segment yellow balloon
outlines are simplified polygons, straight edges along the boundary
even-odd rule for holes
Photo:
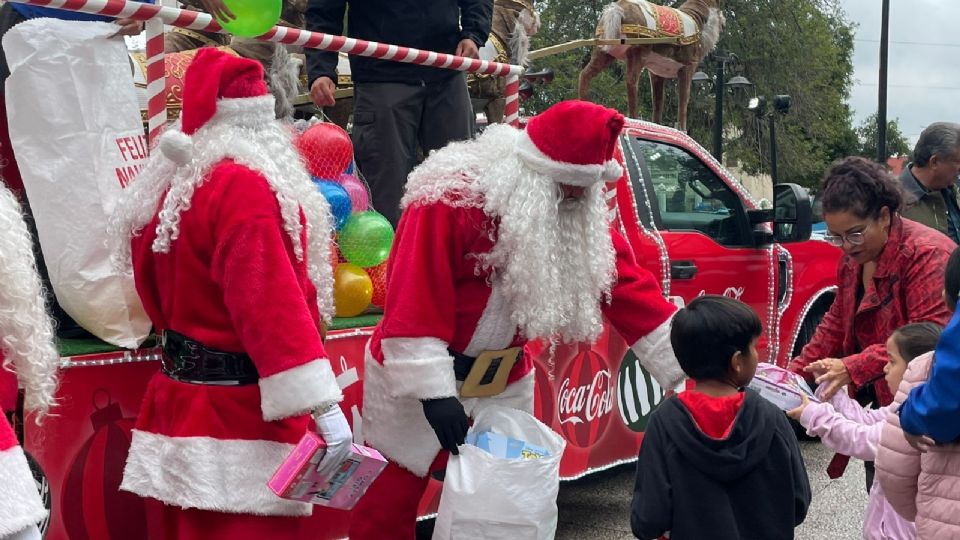
[[[373,292],[373,284],[365,270],[356,265],[349,263],[340,263],[335,270],[334,296],[336,317],[353,317],[362,313],[370,304]]]

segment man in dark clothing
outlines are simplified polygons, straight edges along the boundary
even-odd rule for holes
[[[473,135],[474,115],[463,73],[455,71],[351,55],[350,62],[354,93],[353,140],[357,165],[370,185],[373,206],[396,226],[400,215],[399,205],[407,175],[418,162],[418,146],[423,155],[452,141],[467,139]],[[344,0],[309,0],[306,15],[307,30],[338,35],[343,32],[345,8],[349,3],[348,36],[356,38],[475,58],[489,36],[493,0],[369,0],[365,2]],[[322,107],[335,105],[337,53],[308,49],[306,53],[311,92],[314,102]]]
[[[754,539],[777,540],[794,538],[794,528],[804,520],[811,498],[808,477],[793,430],[783,412],[746,387],[755,374],[757,362],[756,343],[762,331],[760,319],[747,305],[726,297],[704,295],[679,311],[672,322],[671,342],[679,362],[685,373],[696,381],[696,389],[685,391],[665,401],[652,415],[639,454],[630,523],[635,537],[655,540],[669,531],[671,540],[739,540]]]
[[[956,243],[960,244],[960,193],[957,186],[957,179],[960,172],[960,123],[937,122],[928,126],[922,133],[913,152],[913,162],[905,166],[900,176],[900,180],[907,197],[903,216],[937,230],[948,236]]]

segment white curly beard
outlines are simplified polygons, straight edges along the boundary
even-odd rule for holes
[[[38,274],[31,239],[16,198],[8,189],[0,185],[0,276],[4,276],[0,283],[0,346],[4,352],[1,369],[14,370],[25,392],[25,408],[38,412],[37,420],[55,403],[59,354],[55,345],[53,323],[46,310],[41,282]]]
[[[270,120],[252,120],[250,115],[243,118],[241,124],[211,121],[193,135],[192,161],[179,168],[160,152],[154,152],[146,166],[126,189],[111,222],[112,231],[127,238],[138,234],[153,217],[163,198],[156,238],[153,244],[154,252],[165,253],[179,235],[180,214],[189,208],[194,190],[201,185],[211,168],[224,159],[229,158],[263,175],[275,193],[280,207],[285,229],[292,241],[296,257],[302,261],[306,255],[309,276],[317,290],[319,312],[325,321],[331,322],[333,314],[333,274],[330,262],[333,222],[329,204],[312,183],[299,155],[293,146],[291,129],[273,118],[273,103],[270,99]],[[300,242],[300,209],[306,216],[308,230],[306,252]],[[119,263],[126,271],[131,269],[129,241]]]
[[[602,182],[588,187],[580,199],[563,201],[559,185],[550,178],[524,166],[514,151],[519,131],[507,125],[492,125],[476,140],[452,144],[431,154],[409,177],[403,206],[441,202],[456,207],[477,207],[499,221],[495,231],[490,231],[496,243],[489,253],[477,254],[481,267],[492,271],[492,279],[498,280],[511,305],[512,320],[525,338],[557,338],[566,342],[595,341],[603,330],[601,302],[608,302],[611,287],[616,277],[615,255],[610,234]]]

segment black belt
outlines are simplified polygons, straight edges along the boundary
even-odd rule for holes
[[[465,381],[473,367],[476,358],[448,349],[449,354],[454,358],[453,364],[456,381]],[[497,372],[502,361],[501,359],[496,359],[488,367],[480,381],[480,384],[488,384],[492,382]],[[518,357],[517,362],[522,360],[522,352]]]
[[[229,385],[240,385],[257,384],[259,375],[251,358],[246,354],[221,351],[207,347],[200,343],[176,332],[166,330],[163,334],[163,349],[162,370],[168,377],[181,382],[196,384]]]

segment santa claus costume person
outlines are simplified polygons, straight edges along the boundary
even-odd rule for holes
[[[59,359],[52,322],[45,309],[45,302],[37,272],[31,238],[14,194],[0,184],[0,303],[0,397],[0,408],[8,412],[16,406],[19,386],[25,390],[25,410],[35,411],[38,424],[53,404],[57,385],[56,373]],[[22,449],[11,426],[0,415],[0,540],[38,540],[42,537],[36,526],[47,514]]]
[[[132,236],[132,266],[137,290],[157,331],[163,333],[164,367],[150,382],[136,423],[121,489],[161,501],[166,538],[197,539],[295,538],[313,506],[276,497],[267,487],[268,480],[315,419],[316,429],[329,446],[319,468],[333,470],[350,451],[353,436],[337,402],[343,398],[321,342],[319,325],[332,314],[332,273],[328,258],[332,229],[329,205],[312,184],[292,144],[290,131],[275,120],[274,98],[268,95],[260,63],[203,48],[185,73],[181,129],[172,128],[161,138],[159,150],[127,191],[114,222],[117,230]]]
[[[475,141],[454,143],[430,155],[409,177],[402,216],[390,258],[385,314],[370,340],[365,366],[364,397],[364,431],[367,442],[391,461],[355,509],[350,538],[354,540],[414,537],[417,504],[428,482],[428,474],[445,464],[446,450],[455,453],[464,440],[469,417],[488,405],[505,405],[533,413],[534,362],[521,351],[529,339],[553,339],[568,342],[592,342],[602,334],[604,317],[608,318],[663,388],[674,388],[683,378],[669,342],[669,323],[676,308],[664,298],[655,277],[638,265],[627,242],[608,222],[603,183],[621,178],[623,170],[612,157],[625,119],[616,111],[581,101],[567,101],[554,106],[528,122],[525,132],[506,125],[492,125]]]

